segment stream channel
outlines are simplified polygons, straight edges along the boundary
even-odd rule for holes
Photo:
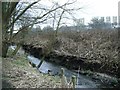
[[[94,88],[98,89],[99,88],[100,90],[101,86],[104,87],[104,85],[103,85],[99,82],[98,81],[96,82],[94,81],[90,78],[84,75],[82,75],[66,68],[62,66],[54,64],[55,63],[51,63],[44,60],[40,68],[39,67],[39,72],[44,73],[46,73],[47,75],[49,69],[51,71],[51,75],[59,75],[61,71],[61,67],[62,68],[65,70],[64,74],[67,78],[67,80],[71,80],[70,79],[73,75],[77,77],[76,89],[77,88],[91,88],[96,89]],[[37,58],[32,55],[28,55],[27,58],[27,59],[33,63],[37,66],[40,62],[41,60]],[[21,49],[17,52],[20,54],[24,54],[24,50],[22,49]],[[15,46],[10,46],[11,49],[15,49]]]

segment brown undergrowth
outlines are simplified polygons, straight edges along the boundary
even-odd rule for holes
[[[60,52],[61,54],[66,55],[74,55],[80,57],[88,58],[89,59],[88,63],[92,63],[96,62],[100,64],[101,64],[101,66],[98,71],[101,72],[110,73],[108,74],[114,75],[112,74],[119,76],[120,72],[119,73],[120,66],[119,53],[119,49],[120,49],[118,44],[120,39],[117,37],[119,37],[118,30],[86,30],[78,31],[80,32],[67,30],[65,31],[59,31],[56,43],[53,44],[53,50],[56,50]],[[35,47],[41,47],[45,48],[50,45],[47,43],[52,42],[53,39],[52,39],[54,35],[54,31],[48,32],[40,31],[42,32],[33,32],[28,34],[24,39],[24,43],[26,44],[30,44],[34,46]]]

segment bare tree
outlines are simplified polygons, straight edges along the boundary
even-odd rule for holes
[[[58,5],[57,7],[53,8],[54,7],[46,9],[45,7],[41,7],[38,2],[41,0],[38,0],[33,2],[32,3],[28,3],[22,2],[22,4],[19,3],[21,3],[20,1],[16,2],[2,2],[2,34],[3,32],[2,37],[2,57],[6,57],[9,45],[12,41],[15,36],[16,36],[22,31],[26,29],[31,27],[31,29],[33,25],[36,24],[46,21],[48,18],[52,18],[50,16],[50,14],[53,12],[61,8],[62,9],[63,9],[63,12],[67,10],[63,7],[70,5],[74,3],[68,2],[62,5]],[[35,8],[34,6],[35,6],[36,4],[38,9],[42,10],[40,15],[33,15],[29,17],[28,15],[27,15],[30,9],[33,11]],[[17,31],[17,33],[14,33],[14,28],[16,24],[16,23],[21,25],[21,26]],[[24,8],[21,7],[24,5]],[[58,25],[59,27],[59,24]],[[58,27],[57,28],[58,30]]]
[[[14,24],[27,10],[28,9],[35,4],[39,2],[37,1],[34,2],[30,4],[16,16],[15,17],[16,9],[16,8],[19,2],[2,2],[2,57],[6,57],[9,45],[9,44],[11,41],[12,36],[13,32]]]
[[[69,13],[67,14],[71,15],[72,19],[75,18],[72,13],[74,11],[76,11],[81,9],[83,8],[72,8],[70,9],[65,6],[62,6],[62,7],[57,3],[55,3],[56,8],[57,7],[60,7],[57,12],[51,12],[53,13],[49,15],[52,15],[53,19],[52,17],[53,23],[53,27],[55,30],[55,32],[52,38],[49,42],[46,49],[45,48],[45,52],[46,52],[42,58],[40,63],[38,64],[37,68],[41,68],[40,67],[42,64],[46,55],[48,55],[53,49],[53,48],[57,47],[58,49],[58,45],[56,45],[56,43],[58,40],[58,33],[61,23],[61,22],[63,18],[67,18],[68,17],[63,17],[65,13]],[[70,4],[74,4],[74,2],[70,3],[67,2],[68,6]],[[56,27],[55,29],[55,25],[56,23]],[[58,13],[60,14],[57,14]]]

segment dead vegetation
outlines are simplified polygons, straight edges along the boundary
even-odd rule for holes
[[[34,68],[29,64],[28,63],[27,59],[23,56],[16,56],[13,58],[5,58],[3,59],[3,63],[2,67],[3,65],[2,81],[2,87],[3,89],[14,88],[60,88],[60,78],[57,76],[51,76],[47,74],[43,74],[39,72],[36,68]]]
[[[118,53],[119,48],[118,46],[119,40],[118,35],[118,31],[116,30],[92,30],[88,31],[74,32],[69,33],[69,32],[62,34],[61,33],[61,38],[65,40],[61,40],[63,41],[63,44],[61,46],[64,51],[69,53],[73,55],[78,55],[76,56],[84,57],[92,60],[90,61],[87,62],[92,62],[92,63],[96,62],[101,63],[102,67],[101,65],[100,71],[107,72],[111,73],[111,74],[116,72],[116,74],[118,74],[120,61],[119,62]]]
[[[119,76],[120,72],[119,74],[120,69],[119,71],[120,65],[119,67],[120,62],[118,57],[119,45],[118,46],[119,41],[118,34],[118,30],[92,30],[78,31],[80,32],[67,30],[65,31],[59,31],[56,43],[53,44],[53,51],[54,49],[58,51],[62,54],[67,54],[74,55],[80,57],[88,58],[89,59],[88,63],[92,63],[96,62],[101,64],[102,65],[98,71],[101,72],[109,73],[110,74],[114,74]],[[49,42],[52,42],[53,38],[54,31],[48,32],[41,31],[39,32],[33,32],[28,34],[24,39],[24,43],[27,44],[31,44],[35,47],[44,47],[46,48]],[[58,48],[55,48],[56,47]]]

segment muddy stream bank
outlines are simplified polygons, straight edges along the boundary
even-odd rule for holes
[[[98,69],[100,68],[100,64],[99,62],[95,62],[91,64],[92,63],[85,63],[87,62],[87,58],[78,57],[70,55],[60,55],[59,52],[55,51],[53,52],[52,52],[47,56],[46,56],[44,61],[42,65],[39,69],[40,72],[44,73],[48,73],[48,71],[51,71],[51,75],[59,75],[60,73],[60,69],[63,68],[65,69],[65,75],[69,81],[71,79],[69,78],[73,75],[74,75],[78,78],[77,79],[76,87],[81,88],[102,88],[109,87],[107,88],[112,87],[119,87],[119,83],[117,82],[119,82],[116,78],[108,76],[109,75],[96,73],[91,73],[87,72],[89,73],[84,72],[84,70],[91,70],[95,71],[94,67],[95,68]],[[42,48],[34,48],[33,46],[29,45],[23,45],[22,47],[25,52],[29,54],[27,57],[29,61],[30,61],[36,65],[37,66],[41,60],[42,55],[43,57],[43,52]],[[81,70],[80,70],[78,74],[78,69],[80,65]]]

